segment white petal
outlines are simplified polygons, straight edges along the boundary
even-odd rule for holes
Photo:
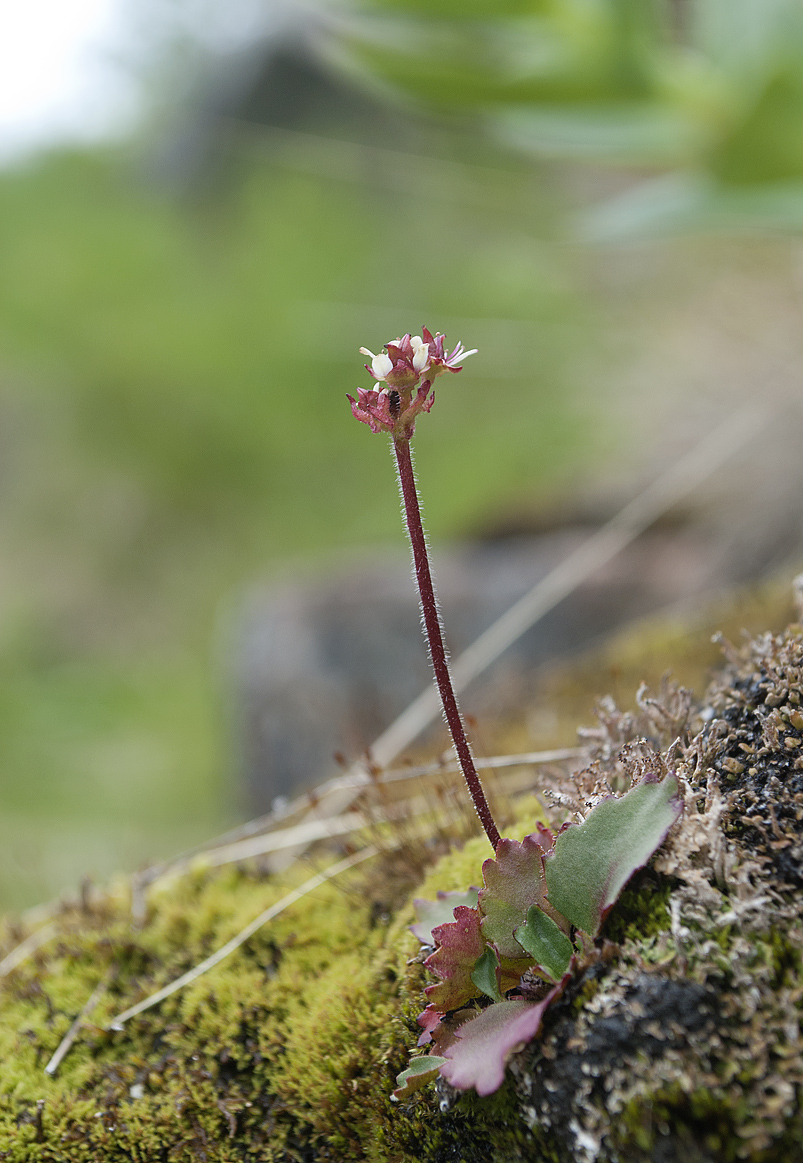
[[[373,357],[372,362],[372,369],[374,374],[378,380],[384,380],[393,368],[393,362],[387,354],[381,353]]]
[[[411,339],[411,344],[414,350],[418,348],[422,345],[423,341],[420,336],[413,336]]]
[[[416,345],[414,345],[413,366],[416,372],[422,373],[429,365],[429,348],[427,344],[420,342]]]

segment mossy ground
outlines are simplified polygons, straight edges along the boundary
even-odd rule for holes
[[[689,725],[679,768],[688,788],[685,822],[654,864],[633,880],[607,922],[604,957],[575,982],[547,1018],[543,1038],[516,1057],[502,1090],[485,1100],[430,1087],[403,1104],[390,1102],[392,1084],[414,1046],[425,978],[410,932],[411,898],[479,883],[488,843],[478,836],[422,870],[413,891],[385,855],[321,887],[263,928],[226,961],[116,1033],[102,1029],[115,1014],[194,966],[309,874],[308,866],[268,879],[247,868],[195,872],[151,892],[146,923],[134,926],[125,883],[60,909],[53,938],[3,980],[0,1022],[0,1158],[15,1163],[111,1163],[368,1160],[376,1163],[605,1160],[763,1161],[798,1159],[803,1136],[800,1096],[803,1068],[798,1019],[803,998],[803,937],[795,894],[780,879],[758,824],[742,838],[730,823],[737,791],[709,779],[736,745],[730,715],[745,670],[759,665],[754,650],[718,685],[718,721],[731,725],[702,735]],[[654,626],[621,647],[624,681],[655,676],[657,639],[664,642],[661,670],[709,666],[709,627],[685,635]],[[608,712],[589,779],[616,779],[619,744],[648,736],[655,748],[667,748],[657,706],[643,702],[630,716]],[[54,1079],[43,1068],[98,984],[99,1000]],[[778,627],[788,618],[788,591],[762,594],[745,621]],[[565,702],[580,702],[592,685],[590,662],[575,667],[573,695],[568,670],[551,682]],[[530,831],[541,808],[531,799],[518,803],[509,835]],[[791,666],[803,649],[793,633],[763,647]],[[9,922],[3,952],[23,935]],[[605,669],[598,666],[596,694],[605,691]],[[791,829],[799,825],[792,811],[779,825]]]

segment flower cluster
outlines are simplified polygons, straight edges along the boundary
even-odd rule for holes
[[[421,336],[406,335],[387,344],[382,352],[375,354],[366,348],[360,348],[361,353],[371,358],[371,363],[364,365],[379,386],[371,389],[358,389],[358,399],[348,396],[354,417],[368,425],[374,433],[384,431],[407,438],[413,435],[415,418],[422,412],[428,412],[434,401],[432,381],[444,371],[457,372],[462,370],[462,361],[476,353],[476,349],[466,351],[460,342],[447,354],[444,335],[434,335],[424,327]]]

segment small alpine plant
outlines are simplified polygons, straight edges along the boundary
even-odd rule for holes
[[[422,1031],[417,1047],[424,1049],[398,1077],[395,1098],[406,1097],[439,1075],[456,1088],[488,1095],[500,1087],[510,1055],[538,1035],[546,1009],[562,994],[575,971],[593,960],[603,921],[633,873],[647,863],[682,810],[675,774],[645,776],[623,796],[606,798],[592,808],[582,823],[566,822],[556,834],[544,826],[520,840],[501,838],[477,773],[451,679],[415,481],[411,445],[418,415],[429,412],[434,402],[433,380],[444,372],[457,373],[476,349],[466,351],[460,343],[448,354],[444,336],[423,328],[421,336],[407,334],[387,344],[379,354],[360,348],[372,363],[364,365],[376,384],[349,398],[354,418],[391,437],[421,605],[425,637],[446,720],[472,801],[495,855],[483,862],[483,888],[439,895],[435,902],[416,900],[417,923],[411,929],[424,947],[433,949],[423,963],[439,980],[426,989],[428,1004],[417,1019]]]

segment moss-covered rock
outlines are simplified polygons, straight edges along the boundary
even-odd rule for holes
[[[392,1084],[415,1043],[426,978],[410,933],[411,898],[479,883],[488,843],[478,836],[424,868],[413,888],[390,852],[322,886],[263,928],[227,960],[115,1032],[104,1029],[116,1014],[197,964],[310,874],[306,866],[269,879],[252,870],[198,871],[152,889],[144,924],[133,924],[127,884],[63,907],[53,919],[51,937],[3,979],[0,1019],[0,1158],[19,1163],[299,1161],[500,1161],[765,1161],[798,1159],[803,1141],[803,1045],[800,1039],[803,943],[799,889],[803,876],[803,742],[803,636],[794,624],[780,636],[764,635],[737,652],[701,703],[669,684],[653,699],[643,690],[631,711],[604,704],[597,732],[587,735],[591,764],[569,782],[555,774],[544,782],[544,804],[556,818],[609,789],[620,790],[646,765],[676,769],[686,798],[686,813],[652,863],[631,882],[607,920],[596,961],[587,966],[545,1018],[543,1037],[515,1056],[502,1090],[486,1099],[455,1092],[441,1081],[400,1104],[391,1101]],[[666,644],[661,671],[692,657],[695,634],[709,658],[708,627],[684,636],[653,628],[641,629],[643,671],[655,678],[655,640]],[[55,1078],[43,1068],[96,988],[97,999]],[[542,808],[532,798],[515,805],[511,836],[531,831]],[[639,673],[637,640],[619,642],[627,672]],[[788,602],[763,595],[758,606],[771,625]],[[565,670],[550,688],[570,703],[571,672]],[[585,689],[592,667],[585,660],[575,669],[575,690]],[[4,952],[26,935],[9,923]]]

